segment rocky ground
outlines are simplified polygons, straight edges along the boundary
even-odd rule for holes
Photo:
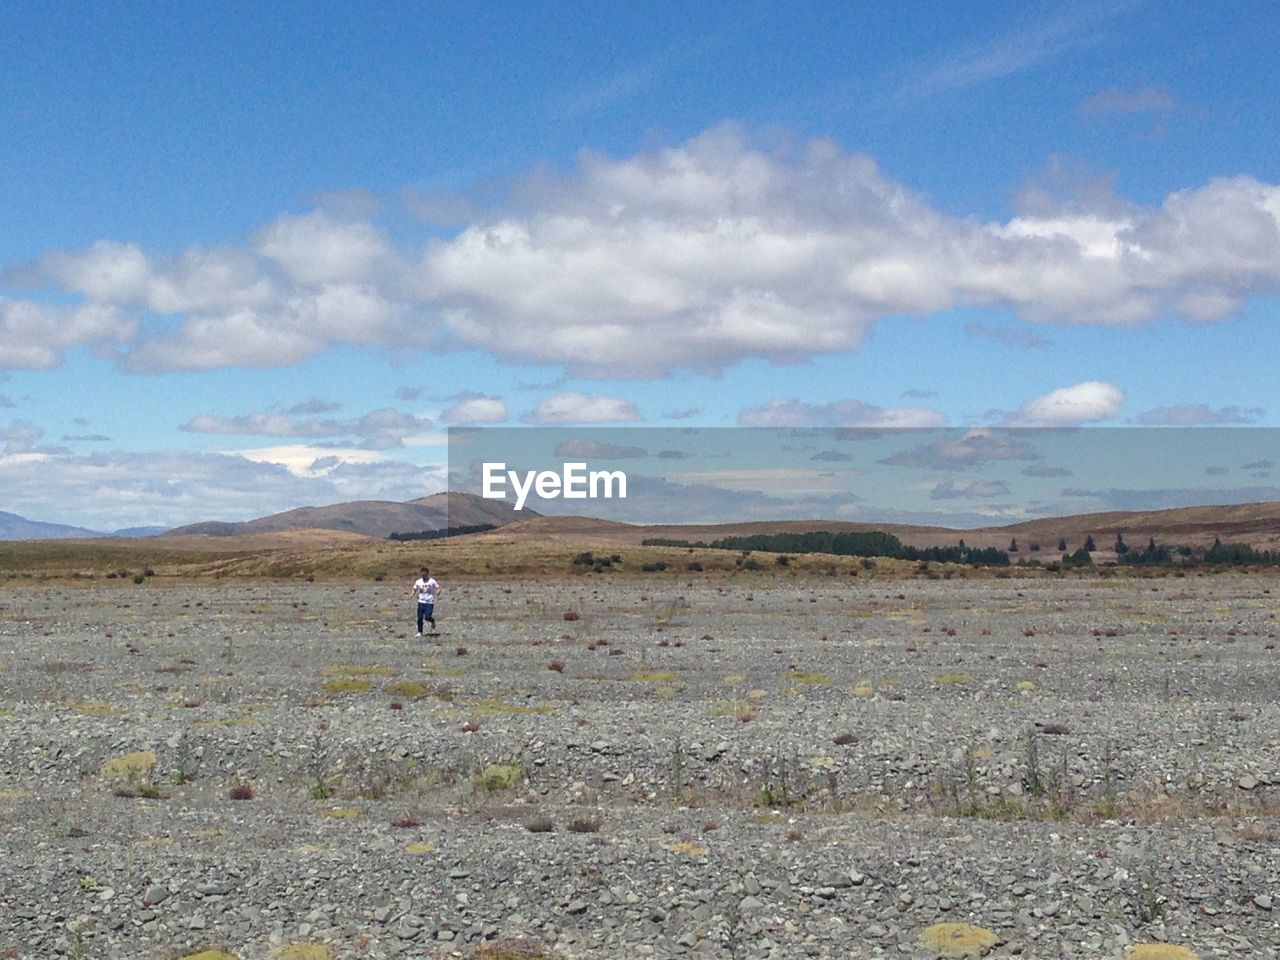
[[[436,637],[414,638],[407,583],[177,586],[109,580],[93,586],[0,585],[0,957],[179,958],[500,957],[504,958],[771,957],[1280,958],[1280,764],[1276,600],[1267,577],[1250,575],[1124,580],[793,578],[782,568],[712,583],[687,575],[615,583],[607,575],[548,582],[449,584]]]

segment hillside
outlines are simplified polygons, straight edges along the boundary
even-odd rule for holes
[[[370,500],[345,502],[321,507],[307,506],[242,522],[210,521],[183,526],[169,531],[165,537],[207,536],[228,537],[302,530],[329,530],[383,539],[394,533],[414,532],[483,524],[503,525],[532,512],[527,510],[518,515],[507,503],[459,493],[441,493],[407,502]]]
[[[34,521],[13,513],[0,511],[0,540],[37,540],[98,537],[104,534],[87,529],[63,524]]]
[[[1206,506],[1142,512],[1111,512],[1042,519],[976,529],[956,529],[934,526],[818,520],[759,521],[727,524],[689,525],[637,525],[575,517],[544,517],[517,522],[484,536],[565,542],[576,539],[604,544],[637,545],[646,539],[659,538],[708,542],[725,537],[820,530],[839,532],[883,531],[897,536],[904,544],[917,547],[955,545],[960,539],[975,547],[1007,547],[1014,538],[1025,549],[1037,543],[1048,556],[1056,550],[1059,539],[1065,539],[1070,549],[1078,548],[1091,535],[1102,553],[1111,547],[1119,530],[1129,545],[1143,547],[1149,538],[1170,545],[1209,546],[1216,537],[1226,542],[1246,542],[1259,549],[1280,548],[1280,501],[1240,505]]]

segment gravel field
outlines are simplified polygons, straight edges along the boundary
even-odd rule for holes
[[[394,957],[593,958],[1007,957],[1160,960],[1280,957],[1280,656],[1273,579],[1256,574],[1154,579],[795,578],[784,569],[724,580],[587,578],[444,585],[437,636],[414,638],[408,583],[3,585],[0,599],[0,958],[390,958]]]

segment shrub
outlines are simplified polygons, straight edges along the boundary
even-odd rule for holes
[[[232,800],[241,801],[251,800],[254,796],[254,792],[252,786],[248,784],[238,784],[231,787],[228,793],[228,798]]]
[[[475,783],[479,788],[488,792],[496,792],[515,789],[525,779],[525,767],[517,762],[512,764],[491,764],[475,775]]]

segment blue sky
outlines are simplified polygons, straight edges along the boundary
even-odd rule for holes
[[[1280,31],[1280,10],[1232,0],[1216,5],[1133,3],[704,4],[382,4],[374,12],[341,4],[112,4],[103,9],[16,2],[0,17],[0,510],[100,528],[251,516],[299,505],[362,498],[408,499],[440,488],[447,425],[770,426],[1280,426],[1275,384],[1280,218],[1271,41]]]

